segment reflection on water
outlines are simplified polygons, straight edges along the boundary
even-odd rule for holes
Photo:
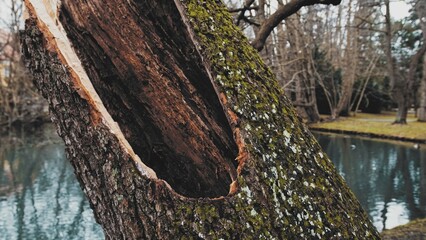
[[[36,136],[32,135],[27,138],[12,136],[0,138],[0,239],[104,239],[101,227],[95,221],[92,211],[75,178],[72,168],[65,158],[64,147],[51,126],[47,126]]]
[[[363,138],[340,135],[319,133],[314,133],[324,150],[332,160],[339,172],[345,179],[347,183],[369,214],[375,226],[380,231],[404,224],[411,220],[426,217],[426,146],[421,146],[420,149],[416,149],[413,144],[404,144],[399,142],[374,140]]]
[[[12,136],[5,138],[0,138],[0,239],[104,239],[102,229],[95,221],[91,210],[76,180],[71,167],[65,158],[64,147],[51,126],[47,126],[37,136],[23,137]],[[413,148],[413,144],[403,144],[396,142],[382,141],[339,135],[316,133],[317,139],[334,163],[340,174],[344,177],[348,184],[370,216],[379,231],[397,226],[414,219],[426,217],[426,145],[418,149]]]

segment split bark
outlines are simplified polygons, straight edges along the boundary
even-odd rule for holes
[[[298,119],[291,105],[280,90],[274,77],[232,21],[225,7],[216,1],[132,1],[116,0],[98,1],[62,0],[62,5],[51,7],[43,1],[27,0],[28,17],[22,38],[23,52],[27,67],[32,71],[38,87],[49,102],[53,120],[66,144],[68,157],[100,223],[108,239],[130,238],[135,239],[296,239],[300,238],[323,239],[378,239],[379,235],[356,199],[308,130]]]

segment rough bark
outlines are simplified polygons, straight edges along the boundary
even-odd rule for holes
[[[31,70],[38,87],[49,102],[53,120],[66,144],[68,157],[95,213],[96,219],[102,226],[108,239],[304,239],[378,239],[379,235],[358,202],[305,126],[299,122],[291,105],[281,92],[273,75],[233,23],[225,7],[216,1],[153,1],[149,2],[116,0],[96,1],[63,0],[58,12],[42,13],[43,3],[34,1],[25,2],[29,13],[22,39],[23,52],[27,67]],[[75,53],[71,48],[68,38],[72,41]]]

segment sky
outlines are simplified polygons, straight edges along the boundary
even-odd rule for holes
[[[398,20],[404,18],[404,17],[409,15],[410,6],[405,3],[405,1],[391,1],[390,3],[391,17]]]

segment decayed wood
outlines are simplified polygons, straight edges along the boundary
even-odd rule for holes
[[[256,52],[233,24],[225,8],[217,1],[126,1],[122,0],[94,1],[64,0],[56,14],[43,14],[42,4],[35,0],[26,2],[29,14],[22,40],[24,57],[33,74],[38,87],[49,101],[53,120],[66,144],[68,156],[94,211],[96,219],[103,227],[107,238],[156,239],[202,238],[209,239],[321,239],[378,238],[378,234],[355,198],[309,132],[298,120],[290,104],[283,96],[272,74],[263,64]],[[69,49],[70,40],[76,53]]]
[[[145,156],[144,162],[155,170],[160,178],[165,179],[179,192],[188,196],[220,196],[228,193],[230,183],[235,180],[237,148],[232,138],[232,133],[215,92],[205,71],[194,53],[196,47],[187,44],[187,33],[181,39],[175,29],[184,29],[177,16],[166,16],[168,9],[157,9],[157,4],[135,5],[129,8],[117,8],[115,2],[106,2],[94,3],[87,8],[82,1],[63,1],[61,20],[81,59],[98,93],[112,116],[118,123],[137,154]],[[158,19],[150,19],[149,15],[143,20],[139,15],[138,8],[161,13]]]

